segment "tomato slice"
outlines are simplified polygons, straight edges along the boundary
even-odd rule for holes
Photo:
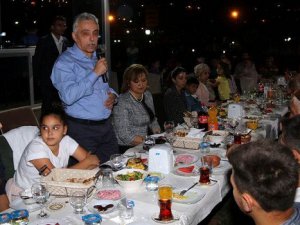
[[[180,171],[186,173],[191,173],[193,170],[195,166],[191,166],[187,167],[183,167],[177,169]]]

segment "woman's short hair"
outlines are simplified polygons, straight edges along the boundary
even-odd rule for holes
[[[76,17],[73,23],[73,32],[76,32],[76,30],[78,26],[78,24],[82,21],[91,20],[95,22],[97,24],[99,24],[98,21],[97,17],[94,15],[90,13],[84,12],[80,14],[76,16]]]
[[[208,65],[204,63],[201,63],[199,64],[194,67],[194,71],[196,78],[198,78],[202,76],[203,73],[204,75],[204,72],[209,72],[210,70],[209,66]]]
[[[146,68],[143,65],[139,64],[133,64],[131,65],[125,69],[123,76],[123,81],[121,89],[121,93],[124,93],[128,91],[129,89],[129,85],[131,81],[135,81],[136,80],[143,74],[145,74],[146,78],[148,78],[148,72]]]

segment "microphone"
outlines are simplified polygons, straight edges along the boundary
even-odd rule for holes
[[[102,49],[99,45],[98,48],[96,50],[96,55],[99,61],[100,57],[101,58],[105,57],[105,52],[103,47]],[[107,83],[108,81],[107,73],[103,74],[102,77],[103,83]]]

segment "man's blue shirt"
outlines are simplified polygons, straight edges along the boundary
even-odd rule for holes
[[[105,107],[104,103],[107,98],[107,93],[111,92],[116,94],[114,90],[110,88],[108,83],[104,83],[101,76],[98,76],[93,72],[97,59],[95,52],[93,54],[91,58],[87,56],[80,50],[75,43],[71,48],[68,49],[59,57],[54,65],[51,76],[52,83],[58,91],[61,99],[65,105],[66,113],[71,116],[77,118],[93,120],[100,120],[108,118],[112,111]]]

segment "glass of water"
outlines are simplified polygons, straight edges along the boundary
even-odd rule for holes
[[[121,154],[113,154],[112,156],[111,154],[110,160],[115,171],[116,170],[121,170],[125,165],[124,160],[124,156]]]
[[[45,218],[49,217],[49,213],[48,215],[44,210],[44,207],[46,203],[49,198],[50,195],[48,191],[47,184],[43,182],[39,182],[41,183],[36,183],[32,185],[31,190],[31,191],[33,198],[36,202],[37,203],[41,205],[41,210],[39,214],[36,216],[39,218]]]
[[[70,198],[70,205],[73,207],[75,215],[76,214],[81,214],[85,213],[85,212],[84,208],[87,203],[87,197],[86,192],[82,191],[77,191],[73,192],[71,197]]]

